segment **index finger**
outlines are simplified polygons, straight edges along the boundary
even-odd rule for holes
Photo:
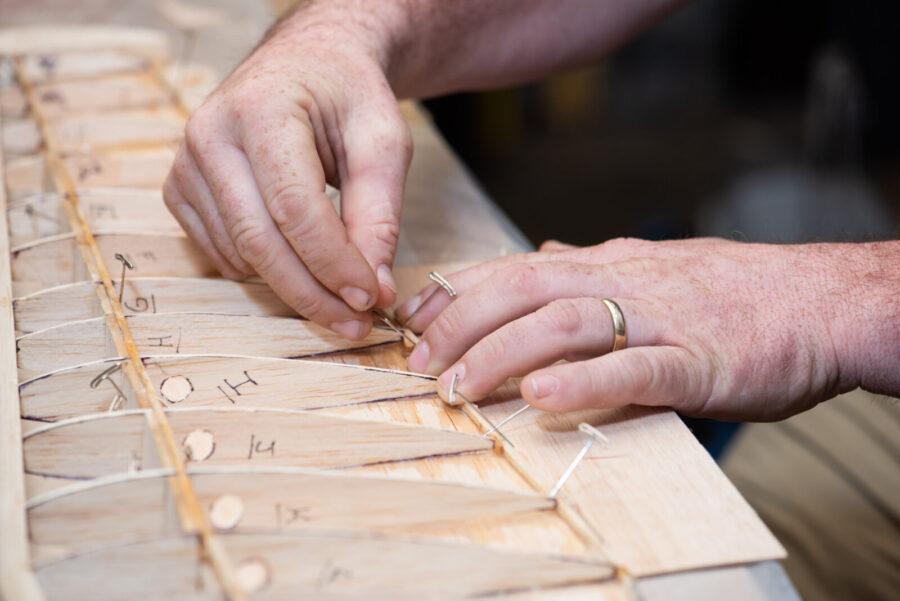
[[[307,113],[289,114],[274,112],[259,115],[259,120],[250,127],[244,127],[243,148],[252,168],[257,186],[272,218],[284,237],[315,278],[357,311],[369,310],[379,297],[378,281],[372,269],[357,247],[351,242],[341,219],[325,192],[325,174],[318,152],[312,123]]]

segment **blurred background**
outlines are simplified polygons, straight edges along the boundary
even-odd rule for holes
[[[900,2],[882,1],[696,0],[599,64],[520,88],[456,95],[425,102],[440,129],[491,196],[536,246],[550,238],[588,246],[620,235],[659,239],[709,235],[752,241],[791,242],[882,239],[896,237],[900,203]],[[686,418],[697,437],[718,457],[738,425]]]
[[[426,102],[439,127],[491,195],[535,245],[550,237],[586,246],[620,235],[654,239],[707,235],[782,242],[883,238],[895,235],[900,197],[900,115],[900,29],[900,3],[798,0],[788,3],[771,0],[700,0],[685,7],[601,63],[533,85],[484,93],[456,95]]]

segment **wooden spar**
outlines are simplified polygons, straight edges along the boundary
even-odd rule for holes
[[[386,328],[374,327],[366,338],[358,340],[346,339],[312,322],[297,318],[215,314],[172,313],[168,314],[137,314],[125,318],[140,355],[157,354],[214,354],[290,358],[298,358],[353,349],[362,349],[401,341],[401,336]],[[18,338],[18,363],[23,375],[31,377],[93,361],[120,356],[110,342],[104,317],[55,326]],[[239,326],[234,335],[222,337],[222,331],[233,330]]]
[[[182,112],[173,107],[161,107],[159,108],[123,110],[81,115],[67,115],[56,118],[52,124],[60,152],[67,154],[82,151],[86,148],[99,149],[127,146],[149,146],[179,141],[182,137],[185,124],[185,118]]]
[[[256,407],[276,409],[315,409],[435,395],[434,378],[396,371],[310,361],[228,356],[147,356],[144,362],[151,381],[163,400],[171,407]],[[101,373],[116,365],[117,359],[107,359],[56,372],[22,383],[19,388],[23,416],[44,421],[49,421],[106,411],[117,390],[110,385],[92,387],[91,382]],[[120,374],[113,374],[117,385],[129,397],[134,397],[130,385]]]
[[[75,182],[61,161],[61,149],[56,135],[40,112],[31,83],[24,74],[20,60],[16,63],[19,82],[42,129],[48,168],[58,192],[66,192],[64,206],[77,241],[78,250],[93,281],[97,282],[97,291],[117,354],[129,357],[123,368],[130,381],[139,405],[146,410],[146,423],[149,428],[155,451],[163,466],[173,469],[174,475],[170,478],[175,505],[183,530],[196,535],[203,550],[203,559],[209,562],[224,597],[231,601],[243,601],[246,596],[237,583],[233,565],[220,542],[215,539],[212,529],[195,496],[165,415],[145,372],[101,253],[91,230],[79,205]]]
[[[198,278],[139,277],[129,276],[126,281],[122,304],[125,315],[194,312],[283,317],[296,316],[295,312],[276,296],[267,284],[254,281],[237,282],[223,279]],[[79,282],[45,289],[33,294],[14,299],[16,327],[20,335],[75,321],[100,317],[103,313],[91,282]]]
[[[182,231],[178,223],[164,205],[161,194],[155,191],[137,189],[133,190],[83,189],[79,191],[80,200],[90,226],[97,230],[108,230],[133,231],[148,234],[180,235]],[[70,226],[57,195],[52,193],[41,193],[19,199],[9,205],[8,212],[11,243],[15,246],[70,232]]]
[[[393,537],[350,535],[339,532],[305,531],[287,534],[221,534],[228,552],[238,559],[238,570],[247,562],[255,560],[261,563],[266,576],[259,591],[272,598],[294,598],[306,596],[324,600],[361,598],[388,599],[445,599],[450,591],[455,599],[494,595],[513,590],[537,589],[579,583],[604,581],[612,576],[614,570],[602,560],[575,559],[535,553],[518,553],[481,547]],[[64,590],[67,600],[93,599],[91,590],[84,583],[103,577],[107,599],[176,598],[197,579],[196,571],[177,564],[191,564],[191,541],[175,537],[110,548],[71,557],[41,567],[36,575],[51,594]],[[150,573],[166,574],[166,578],[147,578],[148,571],[137,566],[153,565],[158,569]],[[194,598],[205,599],[201,591]]]
[[[0,597],[25,601],[41,601],[44,596],[30,568],[28,533],[24,504],[25,494],[21,427],[18,408],[19,402],[15,364],[14,325],[10,265],[5,259],[0,261],[0,373],[4,374],[0,382],[0,531],[3,535],[0,547]],[[6,188],[2,171],[0,174],[0,257],[8,257],[10,250],[6,212]],[[0,143],[0,165],[4,159],[4,149]],[[0,128],[4,121],[0,115]]]
[[[493,448],[493,441],[480,436],[433,428],[332,416],[317,412],[277,410],[209,409],[178,409],[165,412],[182,460],[211,465],[293,466],[323,468],[342,468],[429,457],[486,451]],[[134,465],[135,456],[145,466],[148,458],[143,457],[145,409],[80,417],[49,424],[25,435],[23,444],[25,471],[32,473],[79,479],[90,478],[127,471]],[[150,457],[151,465],[158,464],[156,457]]]
[[[234,532],[283,532],[305,530],[380,532],[395,535],[404,533],[428,538],[448,536],[439,527],[455,526],[464,529],[464,523],[541,513],[553,523],[554,500],[530,493],[429,481],[396,479],[307,470],[298,468],[241,470],[231,469],[211,470],[198,467],[189,473],[202,506],[213,509],[226,496],[240,510],[234,522],[212,519],[214,527]],[[150,470],[79,482],[29,501],[28,507],[33,543],[45,558],[168,535],[178,530],[166,508],[168,470]],[[534,551],[549,551],[539,543],[532,549],[521,548],[521,535],[498,541],[495,545]],[[529,528],[535,527],[539,516],[524,521]],[[511,519],[504,526],[508,530],[517,528]],[[472,533],[471,541],[478,541],[477,533]]]

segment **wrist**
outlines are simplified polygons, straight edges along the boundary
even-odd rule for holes
[[[879,242],[873,243],[839,245],[831,281],[840,283],[826,292],[823,298],[830,299],[832,307],[825,314],[830,316],[830,329],[840,368],[840,386],[842,391],[851,390],[858,386],[875,393],[900,396],[900,293],[900,242]]]

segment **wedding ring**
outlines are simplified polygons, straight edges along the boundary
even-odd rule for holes
[[[602,302],[606,305],[612,317],[614,332],[614,339],[611,353],[625,348],[627,343],[627,331],[624,317],[618,304],[613,300],[606,298],[601,298]]]

